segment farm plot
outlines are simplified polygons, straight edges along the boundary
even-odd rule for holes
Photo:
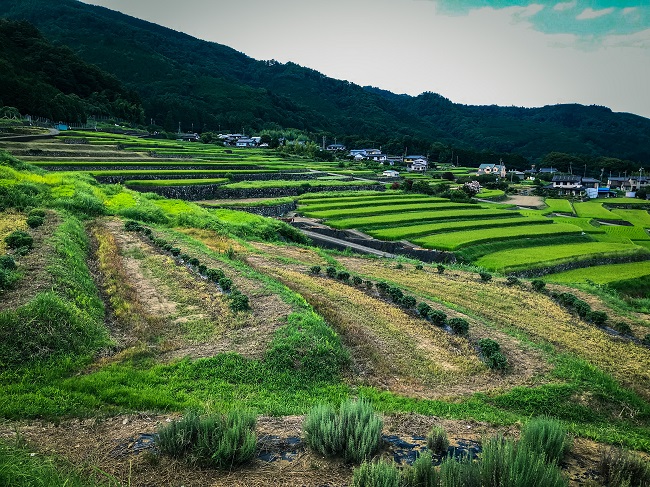
[[[636,245],[611,242],[585,242],[587,243],[559,245],[538,246],[521,249],[513,249],[500,251],[485,255],[477,260],[476,264],[485,268],[505,272],[510,272],[533,268],[547,267],[564,263],[595,258],[618,257],[640,253],[647,253],[646,250]]]
[[[427,248],[432,248],[444,250],[454,250],[469,245],[493,241],[543,236],[549,235],[554,236],[567,235],[581,233],[580,228],[569,224],[560,224],[542,225],[536,224],[529,225],[501,227],[463,231],[452,232],[415,239],[414,242]]]
[[[424,211],[360,217],[327,220],[329,225],[336,228],[355,228],[362,229],[379,228],[391,226],[399,226],[404,223],[417,222],[451,220],[470,220],[501,217],[518,213],[506,210],[495,210],[478,208],[475,206],[463,210],[450,210]]]
[[[650,214],[647,210],[641,209],[612,209],[611,212],[615,214],[620,217],[620,218],[629,222],[636,226],[644,228],[650,228]]]
[[[301,211],[306,216],[314,218],[330,219],[334,219],[342,217],[347,217],[351,218],[364,216],[375,215],[392,214],[401,212],[420,211],[437,211],[452,210],[475,209],[476,205],[464,203],[440,202],[432,202],[422,201],[417,203],[401,204],[395,202],[391,205],[386,205],[380,206],[370,205],[362,207],[314,211]]]
[[[368,233],[375,238],[389,240],[399,240],[407,238],[445,232],[450,232],[462,230],[481,229],[496,227],[537,224],[549,224],[553,222],[549,219],[525,217],[517,218],[517,214],[513,213],[513,216],[474,221],[457,221],[442,223],[435,223],[386,228],[387,229],[370,230]]]
[[[295,187],[305,186],[314,187],[321,187],[338,186],[342,187],[349,186],[370,186],[378,184],[374,181],[360,180],[349,181],[327,180],[300,181],[284,180],[273,180],[271,181],[245,181],[228,184],[223,187],[226,189],[243,189]]]
[[[365,207],[387,206],[387,205],[420,203],[424,204],[431,203],[438,203],[447,202],[448,200],[441,198],[415,197],[405,195],[402,197],[395,197],[395,196],[380,198],[362,198],[352,201],[342,201],[338,200],[313,204],[300,205],[300,211],[305,212],[324,211],[328,210],[349,209]]]
[[[622,241],[628,239],[632,241],[641,240],[650,240],[650,236],[647,231],[643,228],[638,226],[604,226],[600,228],[602,228],[607,235],[612,236],[618,238]]]
[[[391,200],[402,197],[406,198],[421,199],[431,198],[425,194],[419,195],[418,194],[410,195],[395,191],[388,190],[380,193],[375,191],[338,192],[334,192],[326,194],[321,193],[315,194],[306,194],[299,197],[299,201],[301,205],[319,205],[321,204],[336,205],[344,203],[360,203],[371,200],[379,201],[384,200]],[[336,206],[332,206],[334,209]]]
[[[617,215],[604,208],[602,202],[595,201],[590,201],[588,202],[584,202],[574,203],[574,206],[576,213],[579,217],[609,220],[616,220],[620,219]]]
[[[554,283],[567,284],[583,283],[587,281],[591,281],[597,284],[606,284],[618,281],[640,278],[646,276],[650,276],[650,262],[636,262],[629,263],[594,266],[590,267],[588,273],[583,269],[576,269],[559,273],[551,274],[544,276],[545,281]]]
[[[566,213],[574,214],[573,208],[570,202],[566,199],[562,199],[546,198],[545,202],[551,212]]]
[[[229,178],[201,178],[197,179],[175,179],[153,180],[128,180],[123,183],[127,186],[185,186],[190,185],[213,184],[220,184],[228,182]]]

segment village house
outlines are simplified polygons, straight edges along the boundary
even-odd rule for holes
[[[605,197],[609,197],[610,187],[600,187],[601,181],[597,179],[589,177],[583,177],[575,175],[555,175],[552,179],[551,184],[546,188],[556,191],[558,196],[586,196],[590,198]]]
[[[420,155],[409,155],[404,157],[403,161],[406,166],[408,172],[425,172],[428,168],[428,161],[427,157]]]
[[[387,171],[383,171],[382,176],[385,177],[390,177],[394,178],[399,177],[399,172],[395,170],[385,170]]]
[[[236,141],[236,147],[241,148],[248,148],[257,146],[256,141],[252,138],[244,138],[242,137]]]
[[[180,135],[177,140],[179,140],[189,142],[196,142],[200,140],[200,137],[198,133],[186,133]]]
[[[331,144],[326,147],[326,150],[329,151],[345,151],[346,149],[345,145],[336,143],[337,144]]]
[[[478,167],[477,175],[495,175],[502,178],[506,177],[507,173],[505,165],[501,162],[498,164],[482,164]]]

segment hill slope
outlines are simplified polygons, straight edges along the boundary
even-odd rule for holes
[[[415,97],[398,95],[329,78],[315,71],[294,64],[255,60],[226,46],[208,42],[106,9],[68,0],[53,3],[45,0],[4,0],[0,6],[0,16],[31,21],[52,41],[68,45],[84,59],[114,74],[142,96],[147,115],[169,130],[175,130],[179,121],[186,129],[192,124],[203,129],[233,130],[290,127],[338,137],[349,144],[382,144],[384,150],[400,153],[406,145],[410,151],[429,152],[442,160],[449,160],[451,147],[473,151],[511,152],[536,160],[553,151],[581,154],[591,157],[608,156],[642,162],[650,157],[650,120],[635,115],[612,113],[608,108],[562,105],[531,109],[458,105],[432,92]],[[477,162],[477,155],[457,150],[461,163],[469,164]]]

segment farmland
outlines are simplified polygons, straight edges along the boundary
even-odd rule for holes
[[[491,203],[468,204],[399,191],[353,191],[310,193],[275,200],[284,203],[297,201],[299,211],[319,216],[332,227],[362,229],[378,238],[392,240],[409,238],[428,247],[473,253],[471,262],[436,266],[408,259],[366,258],[314,247],[299,231],[283,222],[255,215],[131,190],[127,184],[100,184],[83,171],[32,171],[4,153],[0,173],[10,206],[0,214],[0,238],[20,229],[34,238],[31,250],[2,247],[16,261],[18,279],[0,293],[0,459],[10,450],[24,466],[57,452],[67,467],[58,471],[72,471],[101,485],[151,485],[295,485],[350,484],[353,466],[310,450],[302,439],[296,445],[297,457],[280,461],[282,451],[266,444],[273,435],[285,442],[303,436],[302,421],[313,406],[360,398],[370,401],[384,419],[384,436],[411,442],[414,435],[426,436],[432,426],[444,426],[454,447],[495,434],[514,436],[533,416],[552,415],[575,437],[576,447],[563,467],[566,477],[603,482],[596,472],[601,450],[613,445],[650,453],[650,351],[641,341],[650,331],[648,310],[612,305],[608,296],[565,287],[581,282],[581,269],[545,274],[546,288],[536,290],[527,279],[509,280],[497,274],[485,280],[477,271],[536,270],[578,260],[642,257],[648,253],[645,209],[581,207],[582,215],[614,214],[628,226],[593,226],[591,216],[553,218],[546,210],[524,210]],[[159,428],[191,410],[222,412],[248,410],[257,417],[258,450],[247,466],[223,470],[173,459],[147,446],[134,450],[142,434],[156,442]],[[208,157],[269,160],[274,158],[255,150],[224,154],[223,148],[157,141],[143,143],[121,136],[125,150],[149,160],[142,146],[192,155],[192,163],[210,164]],[[596,286],[645,277],[648,261],[591,265],[589,277]],[[612,328],[624,323],[630,331],[614,334],[561,302],[558,295],[571,291]],[[481,339],[497,341],[507,366],[493,370],[478,346]],[[203,177],[137,181],[163,185],[235,184],[231,179]],[[329,187],[334,179],[288,180],[244,180],[254,187],[322,182]],[[396,450],[384,439],[378,457],[391,461]],[[110,146],[115,136],[89,137],[89,145]],[[33,208],[46,215],[41,225],[26,225]],[[288,164],[305,169],[317,163],[296,159]],[[138,180],[139,170],[128,170],[128,180]],[[17,436],[30,450],[15,447]],[[451,327],[466,322],[466,331]],[[582,234],[588,224],[595,232]]]

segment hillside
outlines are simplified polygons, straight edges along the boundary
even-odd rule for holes
[[[21,113],[44,117],[57,121],[76,122],[85,122],[88,114],[120,117],[135,123],[143,123],[143,112],[137,94],[127,91],[115,77],[82,60],[67,47],[51,45],[30,23],[9,21],[0,18],[0,87],[2,85],[0,105],[5,104],[17,109]]]
[[[584,155],[593,173],[602,167],[597,157],[605,156],[633,161],[617,164],[618,171],[634,167],[650,158],[650,120],[635,115],[612,113],[608,108],[562,105],[531,109],[458,105],[437,94],[425,93],[416,97],[398,95],[329,78],[317,72],[291,63],[283,64],[271,61],[256,61],[228,47],[208,42],[112,11],[69,0],[54,3],[43,0],[4,0],[0,6],[0,16],[26,20],[36,25],[52,41],[69,46],[85,60],[113,74],[142,97],[147,117],[168,130],[176,130],[180,121],[184,129],[192,126],[207,130],[224,130],[294,128],[338,138],[350,145],[381,145],[386,152],[401,153],[406,146],[411,151],[430,153],[435,159],[450,160],[452,148],[460,164],[471,165],[511,153],[516,156],[504,156],[509,166],[523,168],[552,152]]]

